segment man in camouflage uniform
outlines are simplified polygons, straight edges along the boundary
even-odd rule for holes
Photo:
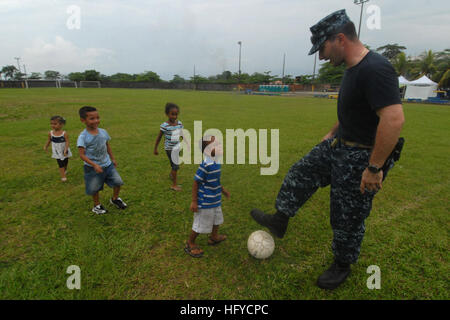
[[[320,187],[331,186],[330,197],[330,222],[333,232],[332,250],[334,255],[334,263],[317,279],[317,286],[326,289],[335,289],[350,275],[350,264],[355,263],[358,258],[365,230],[364,222],[370,213],[373,197],[381,187],[388,170],[394,166],[394,160],[389,157],[397,142],[404,120],[403,112],[398,87],[398,80],[392,65],[383,57],[376,53],[369,51],[357,38],[354,26],[343,9],[329,15],[310,28],[312,34],[311,41],[313,45],[310,55],[318,51],[320,60],[328,60],[335,66],[345,63],[346,69],[341,85],[338,100],[338,121],[316,146],[305,156],[291,167],[284,180],[276,200],[276,212],[273,216],[257,209],[251,210],[251,216],[260,224],[266,227],[277,237],[282,238],[286,231],[289,218],[294,216],[299,209],[315,192]]]

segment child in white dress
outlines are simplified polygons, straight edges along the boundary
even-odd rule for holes
[[[52,158],[56,159],[58,164],[61,177],[61,181],[65,182],[67,179],[66,175],[68,163],[68,158],[72,156],[69,146],[69,139],[68,134],[64,131],[62,129],[66,122],[64,118],[60,116],[54,116],[50,118],[50,122],[52,129],[48,134],[48,138],[47,142],[44,147],[46,153],[51,142],[52,148]]]

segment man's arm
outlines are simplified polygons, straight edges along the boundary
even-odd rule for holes
[[[336,135],[339,125],[339,121],[337,121],[333,127],[331,129],[322,139],[322,141],[332,138]]]
[[[397,142],[403,125],[405,120],[403,112],[402,105],[398,104],[379,109],[377,113],[380,119],[377,129],[374,148],[373,149],[369,163],[380,167],[382,166],[393,149]]]
[[[400,103],[379,109],[377,113],[380,119],[377,129],[374,148],[373,148],[369,162],[370,165],[374,165],[380,168],[383,166],[387,158],[397,143],[401,130],[405,121],[402,106]],[[362,176],[360,188],[360,192],[364,194],[365,189],[372,191],[375,191],[382,188],[382,184],[383,172],[381,171],[376,174],[372,173],[366,168]]]

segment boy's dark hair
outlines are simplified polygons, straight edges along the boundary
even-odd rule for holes
[[[179,113],[180,111],[179,106],[173,103],[168,102],[165,107],[165,114],[168,115],[171,109],[172,109],[176,108]]]
[[[65,125],[66,123],[65,117],[64,119],[62,116],[52,116],[50,120],[52,120],[50,121],[54,120],[58,121],[61,124]]]
[[[336,37],[338,33],[343,33],[349,40],[354,41],[357,39],[357,35],[355,26],[353,22],[350,21],[344,25],[336,31],[333,35],[329,36],[327,40],[333,41]]]
[[[200,147],[202,151],[202,155],[203,154],[206,148],[211,142],[211,140],[213,136],[205,136],[199,141],[200,143]]]
[[[86,119],[87,113],[90,112],[96,111],[98,110],[94,107],[88,106],[83,106],[83,107],[79,109],[79,114],[80,118],[85,119]]]

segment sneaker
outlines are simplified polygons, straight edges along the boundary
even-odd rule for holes
[[[123,209],[127,208],[127,204],[119,197],[118,198],[114,200],[111,197],[110,199],[110,203],[114,205],[119,209]]]
[[[96,213],[97,214],[103,214],[107,212],[107,210],[100,204],[96,206],[95,205],[93,209],[92,208],[92,212]]]
[[[287,228],[289,217],[284,214],[280,212],[276,212],[274,215],[270,215],[263,212],[257,209],[253,209],[250,214],[255,221],[261,225],[268,228],[270,232],[279,238],[283,238]]]
[[[351,271],[349,264],[341,264],[335,261],[330,267],[330,268],[323,273],[318,279],[317,284],[319,288],[332,290],[336,288],[342,283],[346,280]]]

